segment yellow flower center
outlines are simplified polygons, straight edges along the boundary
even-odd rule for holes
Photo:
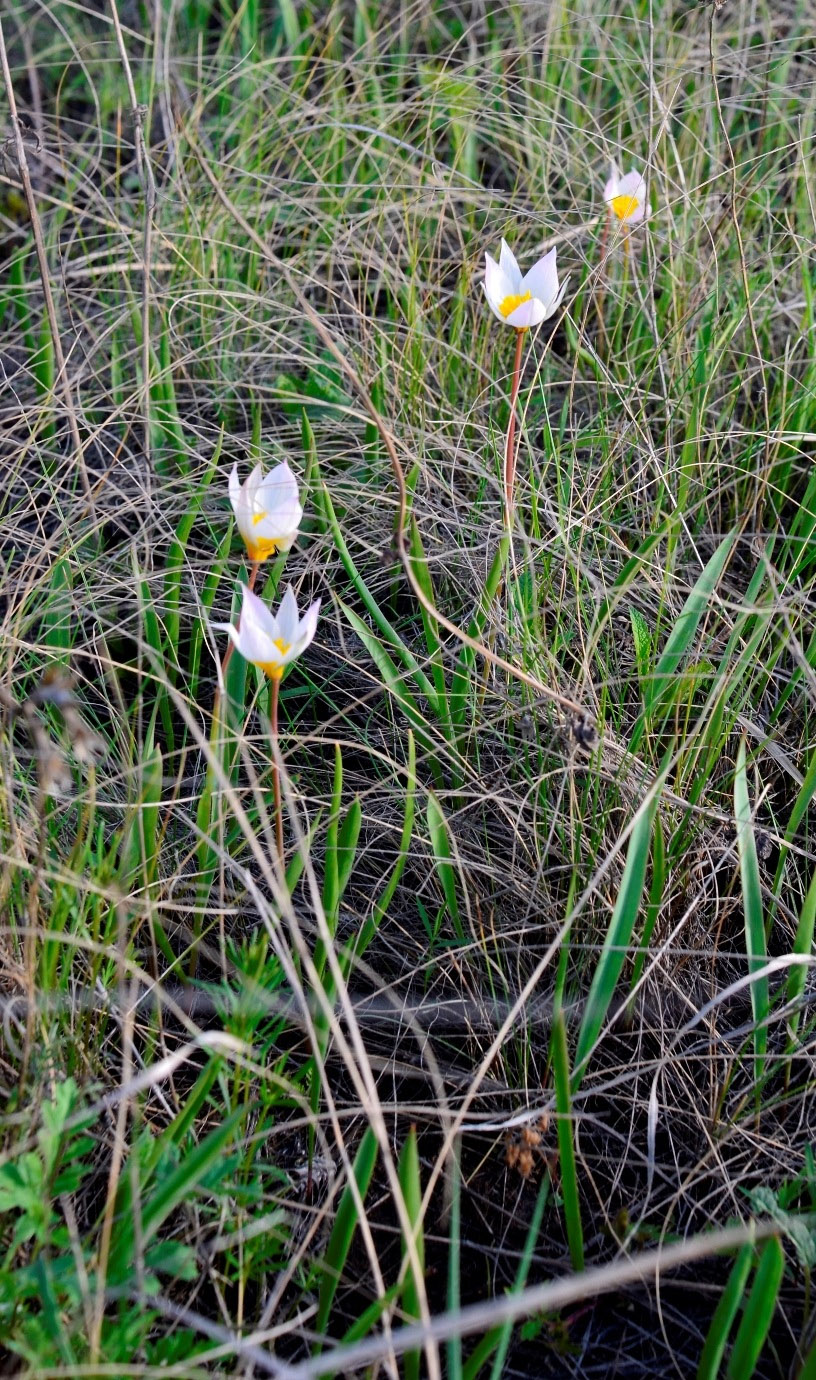
[[[637,211],[639,204],[637,197],[630,195],[618,195],[610,199],[609,204],[614,214],[621,220],[625,220],[629,218]]]
[[[280,538],[260,538],[256,541],[246,541],[247,550],[251,562],[258,563],[262,562],[279,551]]]
[[[532,293],[528,291],[523,294],[516,295],[512,294],[505,297],[500,303],[498,308],[501,315],[505,320],[509,317],[518,306],[531,300]]]
[[[268,516],[268,513],[265,511],[261,511],[261,512],[253,514],[252,520],[253,526],[256,526]]]
[[[276,680],[281,678],[285,669],[284,665],[278,662],[259,662],[255,664],[271,679]],[[282,638],[277,638],[272,641],[283,657],[289,651],[292,644],[285,642]]]

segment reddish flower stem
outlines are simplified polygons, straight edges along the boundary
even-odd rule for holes
[[[506,437],[504,471],[505,503],[505,517],[507,529],[510,530],[512,523],[514,500],[516,446],[515,442],[516,422],[516,407],[520,385],[523,345],[525,330],[521,329],[516,331],[516,341],[512,384],[510,398],[510,413]]]

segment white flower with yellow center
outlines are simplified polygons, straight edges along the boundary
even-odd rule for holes
[[[237,628],[231,624],[215,624],[217,628],[228,633],[234,646],[247,661],[259,667],[271,680],[278,680],[282,677],[285,667],[296,659],[309,646],[315,635],[320,604],[319,599],[312,604],[303,617],[299,616],[296,599],[291,586],[287,588],[276,615],[247,586],[243,586],[241,615]]]
[[[260,464],[256,465],[242,486],[239,482],[237,464],[233,467],[229,480],[229,494],[238,528],[246,545],[250,560],[254,563],[262,562],[272,555],[289,550],[296,537],[304,513],[300,503],[297,482],[287,463],[283,462],[264,475]]]
[[[631,226],[640,222],[647,213],[647,190],[645,181],[642,175],[634,169],[625,175],[621,174],[616,164],[612,162],[610,166],[610,176],[604,188],[604,199],[612,215],[624,225]]]
[[[483,286],[489,306],[500,321],[521,331],[538,325],[554,313],[562,301],[568,280],[559,286],[555,247],[545,255],[523,276],[513,253],[502,238],[500,257],[497,264],[488,252]]]

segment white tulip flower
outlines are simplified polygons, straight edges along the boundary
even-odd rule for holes
[[[523,276],[513,253],[502,238],[500,256],[498,264],[488,252],[483,286],[489,306],[500,321],[521,331],[538,325],[554,313],[562,301],[568,279],[559,287],[555,247],[545,255]]]
[[[229,495],[239,530],[246,545],[250,560],[254,563],[262,562],[275,553],[288,551],[295,539],[304,513],[300,503],[297,482],[287,463],[277,464],[265,477],[260,464],[256,465],[243,485],[239,483],[237,464],[233,467],[229,480]]]
[[[285,667],[296,659],[309,646],[315,635],[320,604],[319,599],[312,604],[303,617],[299,616],[296,599],[291,586],[287,587],[277,613],[273,613],[247,586],[243,586],[242,607],[238,627],[228,624],[215,624],[218,629],[228,632],[234,646],[247,661],[259,667],[271,680],[278,680],[282,677]]]
[[[612,214],[624,225],[631,226],[640,222],[648,212],[646,183],[642,175],[634,169],[623,176],[613,160],[610,166],[610,176],[604,187],[604,199]]]

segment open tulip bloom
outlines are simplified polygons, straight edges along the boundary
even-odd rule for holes
[[[254,563],[260,563],[275,553],[288,551],[295,539],[304,513],[300,503],[297,482],[287,463],[277,464],[265,477],[260,464],[256,465],[242,486],[239,481],[237,465],[233,467],[229,480],[229,494],[237,525],[247,548],[250,560]]]
[[[296,599],[291,586],[287,587],[277,613],[273,614],[263,601],[246,586],[242,586],[243,592],[240,620],[237,627],[230,624],[215,624],[218,629],[228,632],[234,646],[247,661],[259,667],[273,681],[279,681],[287,665],[294,661],[311,643],[315,635],[320,604],[320,600],[314,601],[302,618],[299,616]]]
[[[545,255],[523,276],[513,253],[502,238],[500,257],[497,264],[488,252],[483,286],[487,300],[493,312],[500,321],[521,331],[538,325],[554,313],[562,301],[568,280],[559,286],[555,247]]]
[[[616,164],[612,162],[610,168],[610,176],[604,188],[604,199],[611,213],[615,217],[625,226],[632,226],[642,221],[647,213],[647,192],[645,180],[641,174],[634,169],[625,175],[621,174]]]

